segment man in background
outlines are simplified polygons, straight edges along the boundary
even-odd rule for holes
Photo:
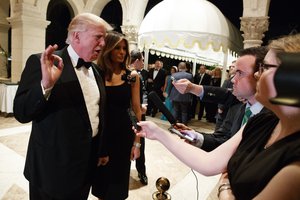
[[[183,94],[179,93],[179,91],[174,87],[172,87],[169,98],[172,103],[173,110],[173,114],[175,118],[177,121],[187,125],[189,118],[188,114],[190,106],[192,99],[192,95],[187,93]],[[177,72],[172,75],[175,79],[175,80],[186,79],[190,81],[194,80],[192,74],[187,72],[186,63],[181,61],[178,65],[178,72]]]
[[[236,66],[236,60],[232,62],[232,63],[229,67],[228,77],[224,82],[223,81],[222,88],[229,89],[227,90],[232,91],[233,89],[233,84],[232,80],[234,77],[236,69],[235,64]],[[227,112],[229,108],[223,104],[218,104],[218,109],[216,117],[216,121],[215,130],[217,130],[222,124],[224,119],[226,118]]]
[[[255,98],[257,78],[253,74],[259,70],[259,63],[262,63],[267,51],[266,47],[253,47],[242,50],[239,57],[236,62],[236,72],[234,78],[232,79],[233,85],[233,93],[224,88],[198,85],[194,84],[187,80],[180,80],[172,84],[182,93],[191,93],[201,98],[203,101],[223,103],[226,105],[230,106],[227,114],[220,128],[213,133],[193,132],[196,136],[196,141],[192,144],[206,151],[211,151],[229,139],[247,122],[249,118],[261,112],[270,112],[264,108]],[[234,102],[235,97],[245,100],[238,103]],[[186,127],[180,127],[185,129]]]
[[[142,53],[138,50],[132,50],[130,55],[131,57],[131,61],[130,68],[132,68],[136,70],[139,74],[140,78],[140,99],[142,111],[142,121],[146,121],[146,116],[145,114],[147,109],[143,104],[143,98],[146,92],[145,84],[145,80],[141,72],[144,66],[144,58]],[[146,174],[145,157],[145,138],[141,136],[140,141],[141,145],[140,150],[140,156],[136,161],[136,168],[138,172],[138,177],[140,178],[140,182],[144,185],[148,185],[148,179]]]
[[[150,94],[151,91],[155,91],[161,100],[164,101],[163,91],[163,87],[165,83],[166,72],[165,71],[162,67],[163,67],[163,62],[160,60],[156,60],[154,68],[152,68],[149,70],[147,83],[147,89]],[[149,116],[155,117],[155,116],[158,111],[157,107],[150,101],[146,102],[148,103],[146,115]]]
[[[202,65],[201,65],[199,69],[199,73],[197,73],[194,77],[194,83],[198,85],[210,85],[211,80],[211,76],[210,75],[206,73],[206,66]],[[206,113],[206,102],[202,101],[196,96],[194,96],[192,106],[194,113],[196,113],[196,110],[198,102],[200,102],[199,110],[198,115],[198,120],[201,120],[204,114],[204,109]]]

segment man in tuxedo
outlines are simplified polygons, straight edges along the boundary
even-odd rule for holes
[[[270,112],[264,108],[255,98],[257,80],[254,74],[258,71],[258,64],[262,62],[268,50],[264,47],[253,47],[251,48],[245,49],[240,52],[240,56],[236,62],[236,74],[232,80],[233,84],[233,93],[224,88],[209,86],[204,86],[193,84],[187,80],[177,81],[174,85],[181,93],[191,93],[202,98],[202,101],[208,102],[221,103],[230,107],[226,116],[220,128],[213,133],[201,133],[193,131],[196,136],[196,141],[192,144],[207,151],[211,151],[233,136],[247,121],[251,117],[261,112]],[[236,97],[240,99],[243,101],[238,101]],[[183,126],[180,128],[188,128]]]
[[[163,91],[163,87],[165,83],[166,72],[165,71],[162,67],[163,67],[163,62],[160,60],[156,60],[154,68],[150,69],[148,74],[147,87],[148,92],[155,91],[161,100],[164,101]],[[152,117],[156,117],[155,116],[158,110],[153,102],[149,101],[146,103],[148,103],[146,115],[148,115],[149,117],[150,113]]]
[[[28,146],[24,174],[29,183],[30,200],[87,200],[94,170],[97,163],[97,153],[101,140],[104,121],[105,99],[105,90],[103,80],[95,64],[91,63],[98,55],[105,44],[104,40],[107,29],[111,28],[102,18],[90,13],[82,13],[73,18],[68,28],[68,36],[67,40],[68,46],[59,51],[57,45],[49,45],[43,53],[31,55],[27,60],[14,101],[14,115],[17,120],[22,123],[32,122],[32,128]]]
[[[194,83],[200,85],[210,85],[211,80],[211,76],[210,75],[206,73],[206,66],[202,65],[201,65],[199,69],[199,73],[194,76]],[[196,97],[198,96],[192,95],[194,96],[192,105],[193,109],[193,110],[196,114],[196,108],[199,101],[200,103],[198,115],[198,120],[201,120],[203,116],[204,112],[204,109],[207,113],[206,104],[207,103],[203,101],[198,98]]]

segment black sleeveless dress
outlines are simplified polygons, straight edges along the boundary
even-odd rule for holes
[[[130,162],[130,155],[134,140],[135,135],[133,131],[130,119],[127,111],[130,106],[131,96],[131,86],[127,81],[122,84],[117,86],[106,86],[107,103],[106,118],[106,125],[104,129],[106,137],[105,142],[102,146],[105,148],[102,152],[106,152],[109,156],[109,161],[107,165],[98,167],[94,182],[92,188],[92,194],[100,198],[107,200],[122,200],[128,197],[130,171],[131,160]]]
[[[270,113],[261,113],[251,118],[248,122],[243,133],[243,138],[237,150],[230,160],[227,167],[229,178],[233,193],[238,200],[247,200],[252,199],[262,191],[275,174],[276,174],[283,168],[293,162],[300,161],[300,132],[295,133],[284,138],[276,142],[268,148],[264,147],[278,122],[278,118],[274,115]]]

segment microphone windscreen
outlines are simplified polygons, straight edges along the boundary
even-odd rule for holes
[[[148,100],[150,100],[162,113],[166,118],[172,125],[176,123],[176,120],[172,114],[164,104],[155,91],[153,91],[148,94]]]

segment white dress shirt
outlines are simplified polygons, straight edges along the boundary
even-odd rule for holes
[[[75,71],[79,81],[83,94],[87,109],[92,129],[93,135],[93,137],[97,135],[98,131],[99,121],[99,110],[100,94],[98,86],[91,66],[88,70],[86,67],[81,67],[79,68],[75,68]],[[79,58],[79,57],[70,44],[67,49],[71,59],[73,66],[75,67]]]

